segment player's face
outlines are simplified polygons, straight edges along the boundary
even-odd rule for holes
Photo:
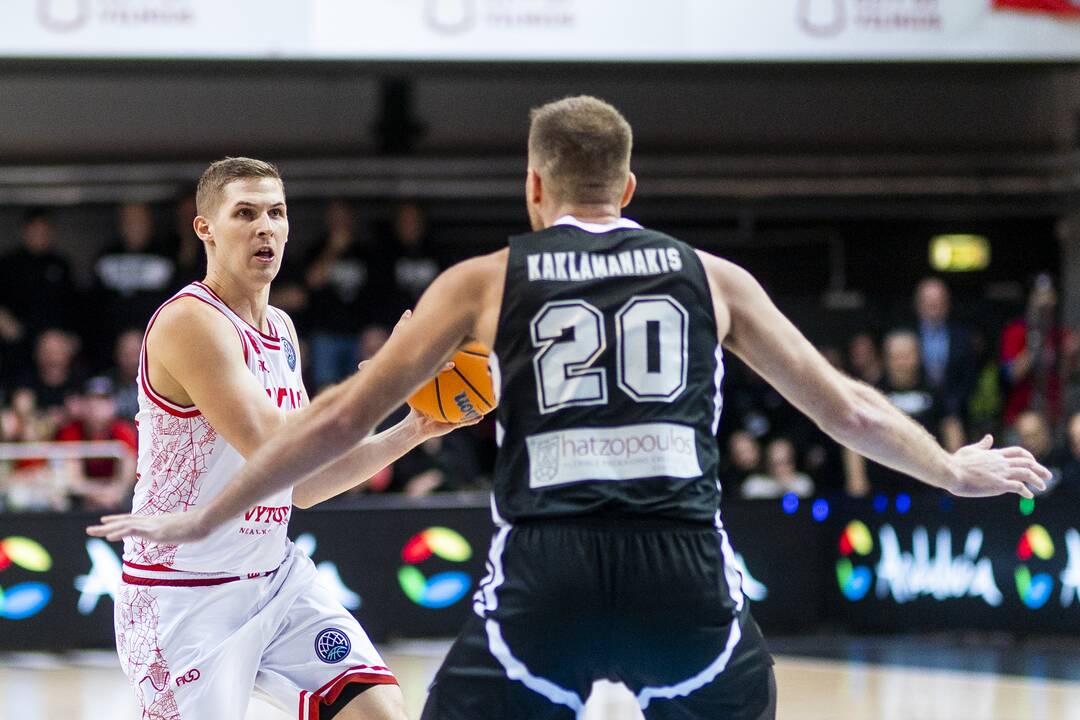
[[[272,178],[251,178],[232,182],[225,186],[221,202],[210,223],[211,238],[215,248],[214,261],[232,275],[269,283],[280,269],[289,229],[283,186],[280,181]]]

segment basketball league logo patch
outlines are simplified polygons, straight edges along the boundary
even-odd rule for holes
[[[351,650],[351,643],[345,632],[337,628],[327,628],[318,633],[315,640],[315,648],[316,654],[321,661],[330,664],[336,664],[348,656]]]
[[[288,338],[282,336],[282,347],[285,353],[287,362],[290,370],[294,371],[296,370],[297,358],[296,351]]]

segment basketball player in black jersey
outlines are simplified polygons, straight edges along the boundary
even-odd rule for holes
[[[570,719],[579,715],[595,679],[621,681],[635,694],[646,718],[768,719],[776,715],[772,663],[748,609],[720,517],[715,432],[721,407],[722,346],[737,354],[838,441],[877,461],[962,497],[1042,491],[1049,473],[1021,448],[992,449],[990,437],[950,455],[876,391],[835,371],[779,312],[752,276],[730,263],[620,217],[637,184],[630,170],[631,128],[613,107],[593,98],[577,96],[533,111],[526,192],[533,233],[512,238],[507,249],[462,263],[438,277],[414,312],[364,370],[299,412],[205,509],[170,517],[107,517],[97,533],[138,535],[161,542],[189,540],[342,454],[438,369],[465,340],[478,340],[494,348],[492,368],[500,399],[497,415],[500,445],[492,500],[497,529],[472,615],[435,678],[424,713],[426,720]]]

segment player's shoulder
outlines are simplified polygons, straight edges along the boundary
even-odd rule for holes
[[[196,296],[180,294],[172,298],[159,308],[152,319],[147,334],[149,344],[161,347],[176,348],[211,345],[224,340],[230,340],[235,344],[233,322],[220,310],[210,303]]]
[[[509,248],[503,248],[494,252],[469,258],[453,265],[442,273],[439,278],[443,284],[448,286],[467,285],[474,287],[482,287],[489,283],[505,272],[509,255]]]
[[[701,262],[711,283],[715,284],[719,288],[734,291],[744,290],[758,283],[749,271],[733,262],[703,250],[696,248],[695,253]]]

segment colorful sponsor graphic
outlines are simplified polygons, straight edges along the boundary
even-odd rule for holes
[[[415,604],[431,609],[441,609],[455,604],[465,596],[472,584],[471,577],[467,573],[459,571],[445,571],[427,578],[416,566],[434,556],[443,560],[454,563],[467,562],[472,556],[472,548],[466,539],[456,531],[445,527],[431,527],[413,536],[406,544],[402,551],[402,558],[406,564],[398,570],[398,579],[404,593]]]
[[[1026,563],[1033,558],[1044,561],[1053,559],[1055,551],[1054,544],[1048,532],[1042,525],[1034,524],[1025,531],[1017,545],[1016,556],[1023,562],[1013,571],[1018,593],[1025,605],[1031,609],[1039,609],[1045,605],[1053,591],[1054,583],[1052,576],[1047,573],[1032,574]]]
[[[842,592],[850,601],[858,601],[865,597],[870,588],[873,573],[869,567],[854,565],[850,558],[853,554],[863,557],[868,556],[874,549],[873,539],[868,527],[860,521],[852,521],[846,527],[839,540],[839,549],[842,556],[837,562],[836,567],[837,579]]]
[[[335,664],[347,657],[351,650],[351,643],[346,633],[342,630],[331,627],[323,630],[316,635],[315,646],[316,654],[321,661],[328,664]]]
[[[23,620],[38,614],[49,602],[53,593],[50,587],[40,582],[23,582],[6,589],[0,588],[0,618],[11,620]],[[19,536],[12,536],[0,541],[0,571],[6,570],[13,565],[24,570],[37,573],[48,572],[52,566],[52,559],[48,552],[37,542],[28,538]]]

